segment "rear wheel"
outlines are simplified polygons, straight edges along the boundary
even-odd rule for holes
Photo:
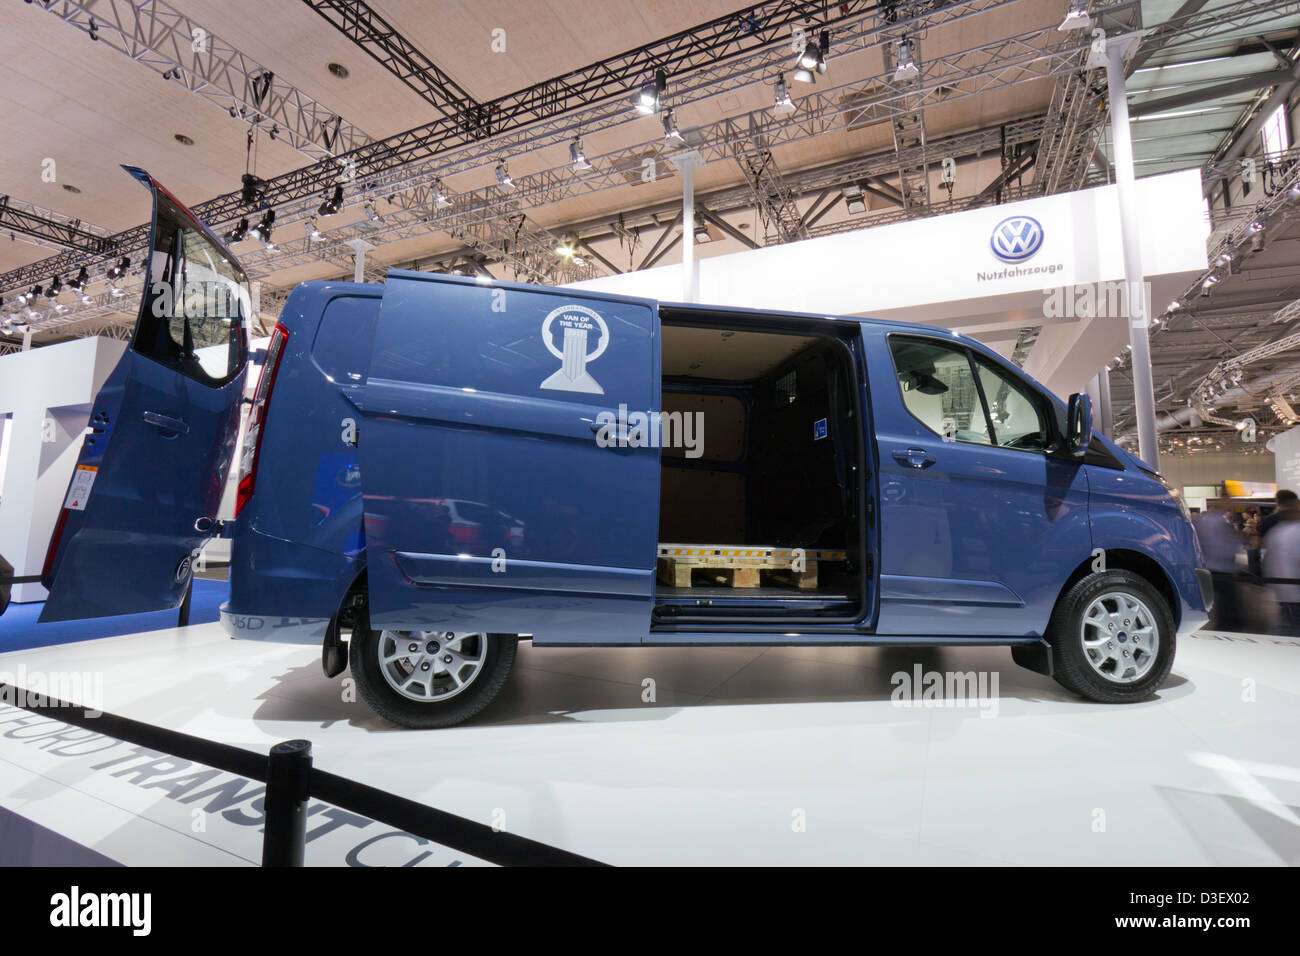
[[[474,717],[497,695],[511,671],[517,648],[516,635],[425,631],[375,631],[363,619],[352,633],[349,653],[350,667],[363,700],[379,715],[400,726],[423,729],[452,726]]]
[[[1163,597],[1144,579],[1131,571],[1113,570],[1084,577],[1073,586],[1058,605],[1047,636],[1053,649],[1055,679],[1063,686],[1091,700],[1108,703],[1123,703],[1146,699],[1159,688],[1169,674],[1175,653],[1176,632],[1172,613]]]

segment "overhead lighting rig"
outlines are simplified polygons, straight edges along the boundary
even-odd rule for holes
[[[1093,21],[1087,9],[1088,5],[1087,0],[1071,0],[1069,8],[1062,23],[1058,28],[1058,31],[1065,32],[1075,30],[1083,30],[1092,29]]]
[[[903,38],[898,41],[896,49],[896,57],[897,63],[893,78],[896,83],[912,82],[918,79],[920,75],[920,70],[914,58],[912,42],[909,38]]]
[[[678,128],[673,110],[668,108],[663,117],[664,143],[666,147],[675,148],[685,145],[685,139]]]
[[[775,99],[772,109],[773,115],[778,116],[788,115],[795,112],[796,108],[789,95],[788,89],[783,76],[778,74],[774,88]]]
[[[826,56],[829,50],[830,40],[830,30],[822,30],[816,39],[806,41],[804,48],[797,57],[792,77],[797,81],[807,83],[815,83],[816,76],[827,73],[827,63]]]
[[[667,80],[665,71],[656,69],[653,80],[643,85],[632,94],[631,103],[636,112],[646,116],[659,112],[661,100],[667,90]]]
[[[342,206],[344,198],[344,192],[341,184],[336,184],[333,189],[332,193],[320,204],[317,211],[319,216],[323,217],[333,215],[338,213]]]
[[[592,165],[587,159],[583,151],[580,138],[575,136],[571,142],[569,147],[570,159],[572,166],[575,171],[584,171],[592,169]]]

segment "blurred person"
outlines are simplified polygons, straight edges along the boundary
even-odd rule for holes
[[[1229,515],[1220,510],[1210,509],[1197,516],[1194,525],[1207,568],[1211,571],[1214,591],[1214,605],[1209,626],[1215,630],[1237,630],[1240,626],[1240,615],[1236,581],[1237,567],[1236,559],[1241,542],[1240,536]]]
[[[1280,519],[1273,524],[1266,537],[1263,560],[1264,571],[1279,605],[1281,627],[1285,633],[1293,636],[1300,635],[1300,583],[1284,583],[1288,581],[1300,582],[1300,506],[1293,506],[1286,509],[1279,508]]]
[[[1300,497],[1293,491],[1285,489],[1277,491],[1277,508],[1271,513],[1262,517],[1258,525],[1258,532],[1262,538],[1267,535],[1268,531],[1282,520],[1287,512],[1300,511]]]

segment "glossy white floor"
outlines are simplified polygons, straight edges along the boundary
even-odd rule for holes
[[[1015,667],[1005,649],[904,650],[859,648],[539,649],[523,643],[511,683],[484,715],[469,725],[436,732],[396,731],[340,695],[346,685],[324,679],[313,649],[230,641],[215,624],[0,655],[0,670],[19,678],[55,674],[101,675],[104,710],[264,752],[276,740],[311,739],[318,766],[478,820],[615,864],[1300,864],[1300,640],[1204,633],[1185,640],[1158,700],[1109,708],[1072,699],[1051,681]],[[0,708],[0,805],[121,862],[241,864],[258,858],[260,812],[233,777],[193,777],[193,769]],[[452,864],[458,855],[319,808],[320,831],[309,843],[308,862]],[[893,676],[917,665],[924,671],[986,672],[987,695],[961,707],[900,706]],[[654,702],[644,702],[646,678],[654,681]]]

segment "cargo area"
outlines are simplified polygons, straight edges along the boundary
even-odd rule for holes
[[[735,328],[672,324],[671,313],[663,314],[662,385],[663,434],[656,612],[660,619],[720,615],[836,616],[852,613],[861,604],[863,559],[859,488],[861,431],[852,354],[839,339],[775,327],[768,332]]]

